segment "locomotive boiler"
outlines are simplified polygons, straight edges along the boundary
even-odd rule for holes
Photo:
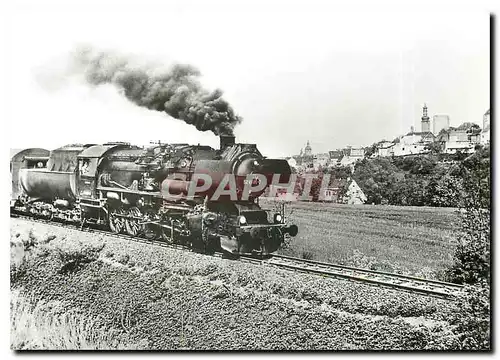
[[[290,178],[290,167],[285,160],[264,158],[254,144],[235,143],[233,136],[221,136],[220,150],[208,146],[181,144],[158,144],[145,148],[125,143],[70,145],[52,151],[35,165],[29,166],[25,161],[29,154],[29,149],[12,159],[11,166],[14,199],[10,205],[19,211],[50,219],[78,222],[82,225],[92,223],[107,226],[113,232],[186,244],[205,252],[221,250],[228,254],[264,256],[276,251],[287,236],[296,236],[297,226],[288,224],[283,211],[273,214],[260,208],[257,200],[273,180],[285,184]]]

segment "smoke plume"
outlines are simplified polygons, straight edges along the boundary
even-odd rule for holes
[[[93,85],[112,84],[121,89],[125,97],[137,105],[153,110],[165,112],[174,118],[182,120],[202,131],[211,131],[217,135],[233,135],[233,128],[242,120],[222,97],[222,91],[218,89],[212,92],[205,90],[198,80],[200,73],[194,66],[183,64],[176,64],[168,68],[155,65],[134,64],[134,58],[113,52],[98,51],[89,47],[85,47],[75,50],[73,69],[82,74],[87,82]]]

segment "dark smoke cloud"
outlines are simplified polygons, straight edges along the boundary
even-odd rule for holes
[[[184,121],[202,131],[211,131],[218,135],[233,135],[233,129],[242,119],[234,113],[233,109],[222,97],[222,91],[218,89],[212,92],[205,90],[198,81],[200,73],[194,66],[183,64],[176,64],[168,68],[155,65],[139,65],[134,63],[134,58],[118,53],[106,51],[99,51],[89,47],[81,47],[74,52],[74,59],[73,70],[82,73],[86,81],[91,85],[112,84],[122,90],[127,99],[138,105],[152,110],[163,111],[173,117]]]

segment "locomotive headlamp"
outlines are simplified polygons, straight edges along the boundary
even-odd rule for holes
[[[239,220],[240,225],[243,225],[247,223],[247,220],[245,216],[241,216],[240,215]]]
[[[274,217],[274,222],[277,223],[281,223],[283,219],[283,218],[281,214],[275,214]]]

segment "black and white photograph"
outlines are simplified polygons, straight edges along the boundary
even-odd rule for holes
[[[10,169],[3,192],[8,190],[10,241],[10,285],[5,290],[10,336],[6,336],[11,355],[32,351],[156,351],[173,352],[254,351],[361,352],[388,351],[435,352],[492,352],[492,320],[491,192],[494,107],[492,98],[495,13],[485,4],[415,1],[204,1],[24,1],[10,2],[5,18],[4,73],[6,139]]]

